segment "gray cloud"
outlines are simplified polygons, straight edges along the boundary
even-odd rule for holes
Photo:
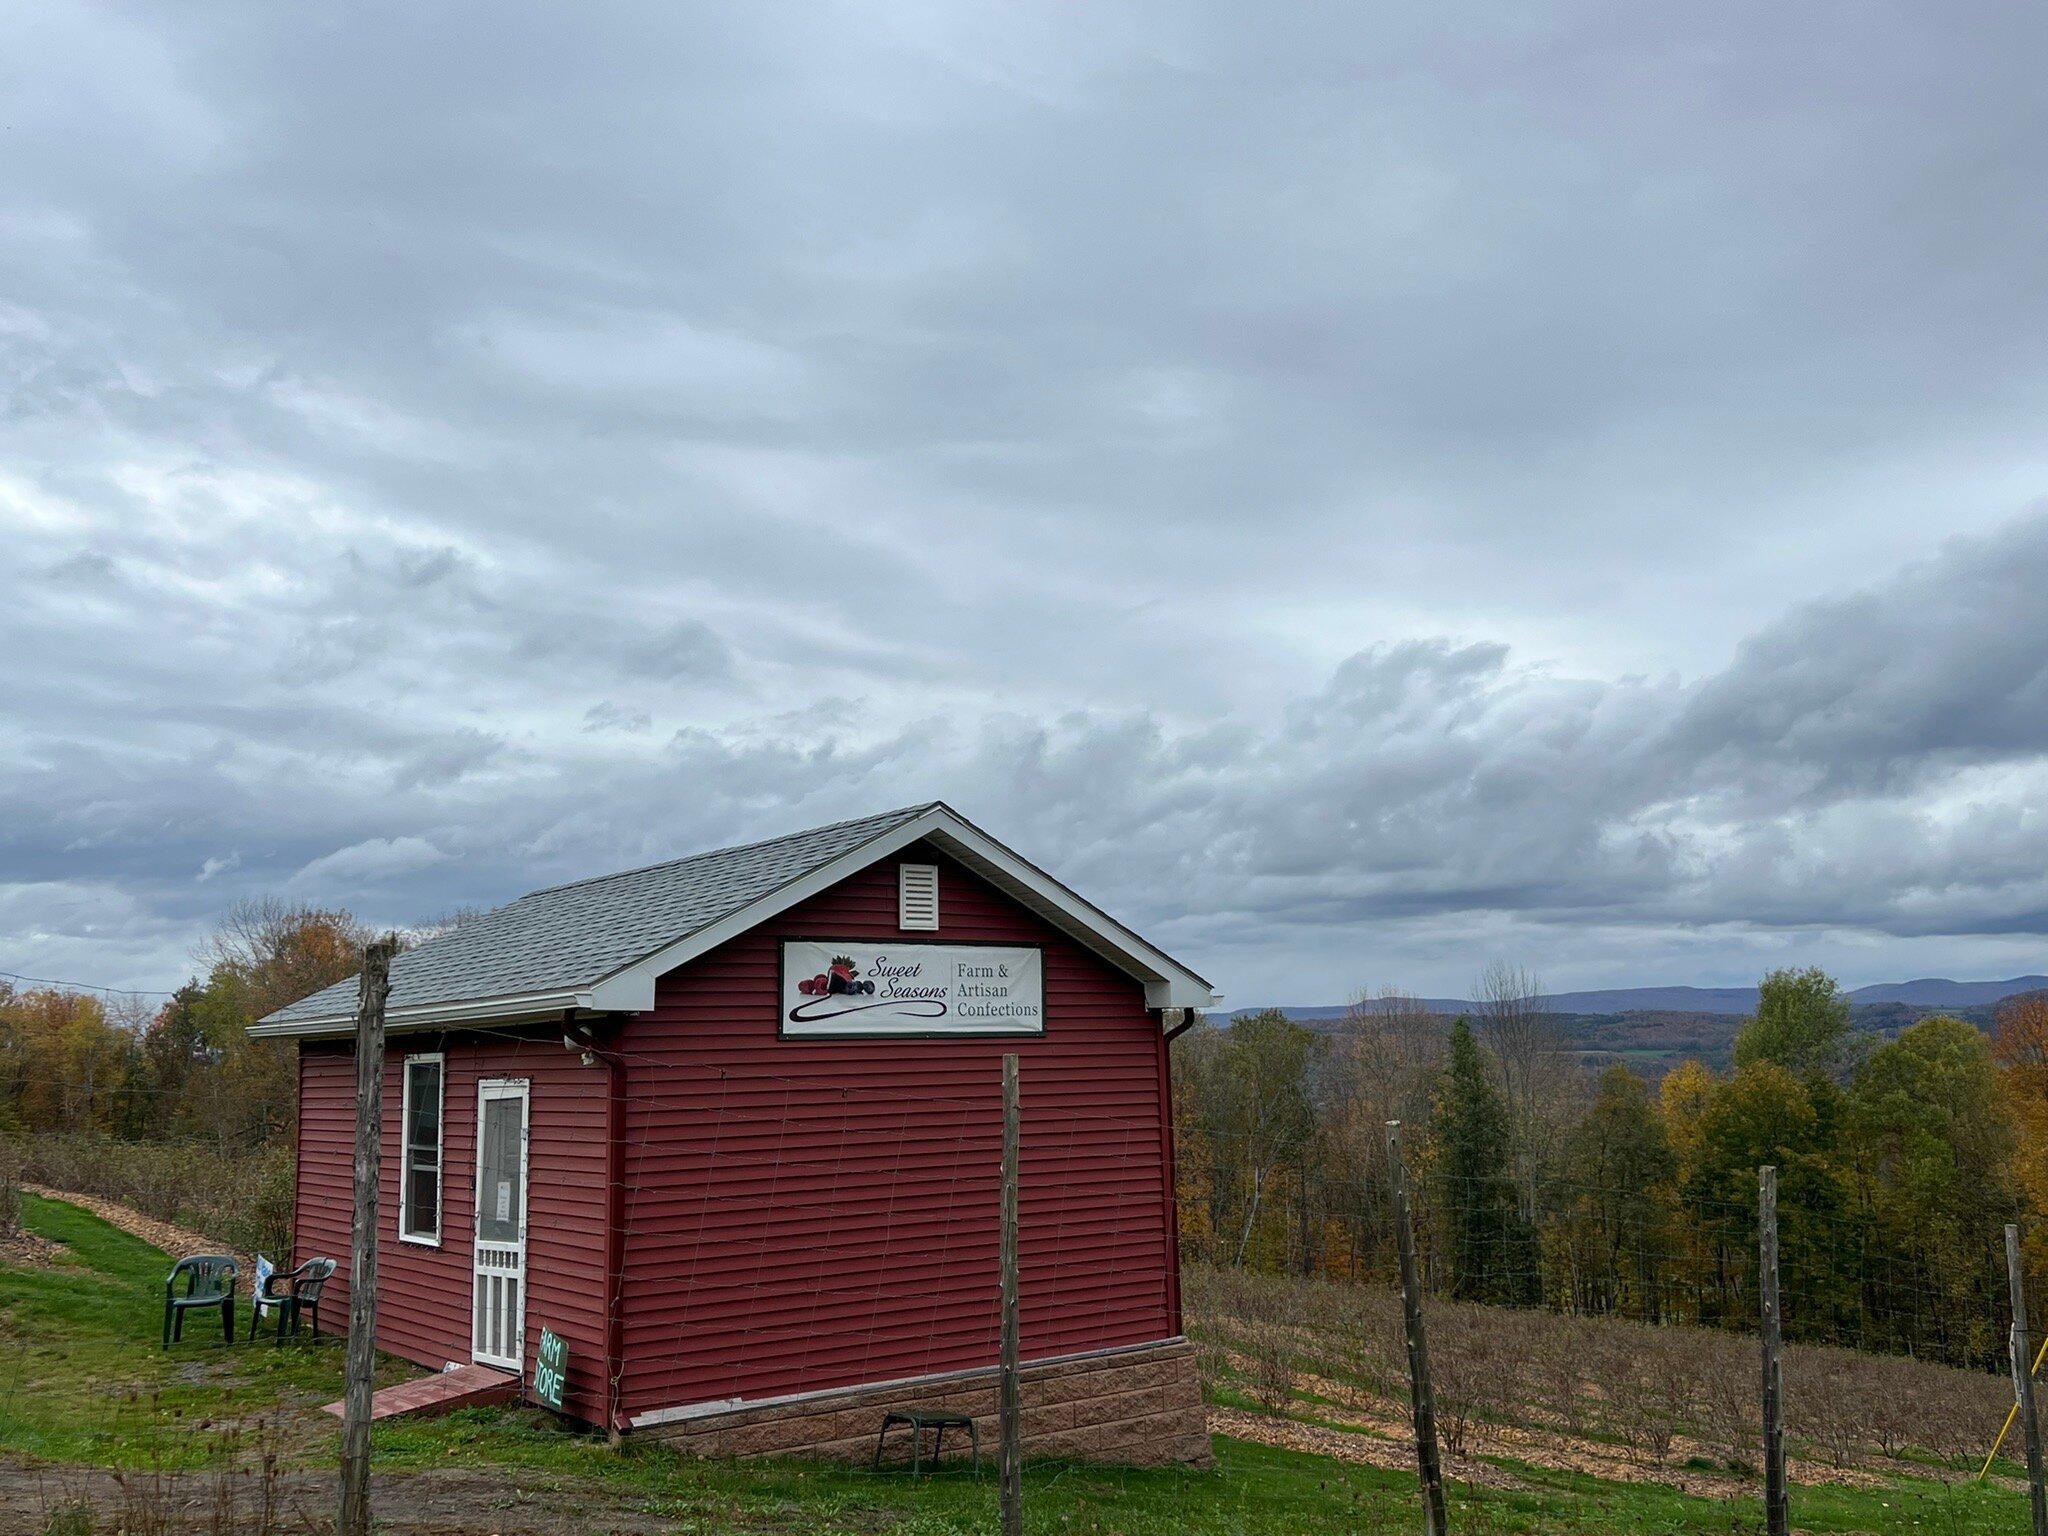
[[[1744,742],[1751,760],[1801,774],[1822,794],[1858,786],[1876,789],[1910,784],[1933,770],[2035,757],[2048,750],[2048,650],[2041,645],[2040,583],[2048,571],[2048,518],[2036,515],[1988,539],[1963,542],[1869,590],[1809,605],[1742,642],[1732,667],[1695,695],[1675,744],[1681,752],[1704,755]]]
[[[1255,996],[1328,997],[1367,980],[1454,989],[1488,951],[1526,958],[1555,982],[1746,978],[1767,961],[1809,954],[1864,978],[1917,969],[2039,969],[2043,724],[2040,421],[2048,419],[2038,27],[2023,5],[1643,11],[1578,4],[1472,18],[1440,8],[1312,8],[1254,22],[1227,7],[379,6],[335,18],[139,3],[47,6],[4,71],[10,122],[0,148],[0,642],[10,693],[0,744],[0,951],[31,972],[164,985],[224,901],[289,884],[401,921],[619,863],[939,793]]]
[[[635,732],[645,731],[651,727],[651,717],[647,712],[620,705],[609,699],[593,705],[585,712],[583,728],[586,732],[609,731],[613,730]]]

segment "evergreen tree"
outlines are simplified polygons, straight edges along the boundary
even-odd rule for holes
[[[1436,1102],[1431,1129],[1432,1168],[1446,1227],[1446,1282],[1451,1295],[1464,1300],[1518,1304],[1533,1302],[1539,1293],[1533,1232],[1521,1215],[1512,1174],[1512,1141],[1506,1109],[1488,1075],[1468,1021],[1460,1016],[1451,1032],[1449,1060]]]

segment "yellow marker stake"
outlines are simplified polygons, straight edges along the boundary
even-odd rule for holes
[[[2003,1426],[1976,1480],[1981,1482],[1988,1474],[2019,1411],[2018,1401],[2009,1411]],[[2048,1337],[2044,1337],[2042,1345],[2034,1360],[2031,1374],[2038,1376],[2044,1360],[2048,1358]]]

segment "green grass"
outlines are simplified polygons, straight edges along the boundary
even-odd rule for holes
[[[288,1409],[289,1427],[275,1441],[298,1466],[332,1465],[334,1424],[298,1411],[340,1395],[339,1344],[226,1347],[195,1318],[184,1342],[168,1354],[158,1346],[165,1256],[71,1206],[27,1197],[24,1209],[30,1229],[68,1245],[71,1262],[53,1269],[0,1269],[0,1452],[40,1461],[115,1467],[203,1468],[246,1444],[250,1421]],[[694,1462],[652,1444],[614,1450],[534,1409],[507,1407],[379,1426],[375,1454],[382,1473],[494,1468],[534,1499],[651,1512],[679,1532],[900,1533],[904,1536],[966,1536],[995,1528],[994,1483],[952,1471],[927,1481],[796,1462]],[[1418,1529],[1414,1477],[1220,1438],[1214,1471],[1134,1471],[1039,1463],[1026,1469],[1028,1530],[1108,1536],[1323,1536]],[[1712,1500],[1504,1462],[1529,1487],[1511,1492],[1453,1487],[1451,1517],[1460,1536],[1709,1532],[1742,1536],[1761,1529],[1756,1499]],[[1904,1478],[1882,1489],[1795,1488],[1794,1524],[1815,1533],[1934,1532],[1971,1536],[2024,1529],[2025,1500],[2009,1490]],[[605,1530],[601,1513],[582,1528]]]
[[[23,1195],[23,1216],[28,1230],[66,1245],[69,1262],[48,1269],[0,1267],[0,1448],[44,1460],[116,1467],[154,1466],[172,1470],[205,1464],[213,1456],[219,1430],[272,1409],[331,1401],[340,1394],[341,1350],[336,1339],[272,1348],[265,1333],[256,1345],[223,1343],[218,1313],[189,1313],[181,1342],[167,1353],[160,1346],[163,1285],[170,1263],[164,1254],[69,1204]],[[237,1333],[246,1332],[246,1285],[237,1315]],[[389,1379],[401,1379],[406,1369],[393,1362],[384,1369]]]

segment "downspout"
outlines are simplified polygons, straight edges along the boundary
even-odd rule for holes
[[[615,1053],[607,1058],[608,1075],[607,1136],[607,1216],[606,1265],[608,1288],[605,1324],[607,1368],[606,1433],[608,1442],[617,1446],[623,1427],[620,1411],[624,1363],[623,1357],[624,1207],[624,1159],[626,1096],[625,1061]]]
[[[1162,1163],[1165,1175],[1166,1232],[1170,1283],[1168,1302],[1172,1328],[1177,1337],[1185,1334],[1180,1281],[1180,1253],[1178,1229],[1178,1187],[1177,1160],[1173,1119],[1173,1084],[1170,1046],[1172,1041],[1192,1026],[1199,1019],[1196,1010],[1183,1010],[1181,1022],[1162,1030],[1160,1047]]]
[[[301,1226],[302,1172],[304,1159],[305,1052],[303,1038],[291,1041],[294,1055],[294,1111],[293,1134],[294,1188],[292,1211],[291,1241],[287,1248],[287,1260],[295,1265],[298,1261],[298,1236]]]
[[[599,1046],[586,1029],[565,1022],[565,1041],[582,1049],[586,1057],[601,1060],[606,1068],[606,1205],[604,1259],[604,1315],[603,1319],[605,1396],[603,1425],[609,1445],[618,1445],[624,1425],[620,1408],[623,1372],[623,1321],[625,1065],[622,1055]]]

